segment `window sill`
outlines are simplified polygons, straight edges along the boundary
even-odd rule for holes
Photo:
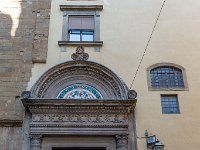
[[[86,46],[90,46],[99,47],[103,46],[103,41],[90,41],[92,42],[86,41],[58,41],[58,45],[61,46],[80,46],[78,45]]]
[[[181,88],[155,88],[149,87],[149,91],[188,91],[188,88],[187,87]]]
[[[60,5],[60,10],[63,11],[76,11],[74,10],[83,11],[92,11],[90,10],[97,11],[102,11],[103,9],[103,5]]]

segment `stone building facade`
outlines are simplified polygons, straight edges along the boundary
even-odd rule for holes
[[[150,135],[155,135],[165,146],[165,150],[181,150],[185,149],[198,150],[199,145],[200,122],[199,95],[200,73],[199,66],[200,46],[199,41],[200,37],[199,30],[200,4],[199,0],[161,0],[142,0],[138,1],[128,0],[124,1],[114,0],[2,0],[0,7],[0,133],[0,150],[68,150],[72,149],[93,150],[146,150],[152,148],[147,148],[145,133],[146,129]]]

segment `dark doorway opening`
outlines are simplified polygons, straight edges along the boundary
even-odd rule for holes
[[[52,148],[52,150],[106,150],[106,148],[100,147],[84,147],[86,148],[80,147],[74,147],[62,148],[58,148],[54,147],[56,148]]]

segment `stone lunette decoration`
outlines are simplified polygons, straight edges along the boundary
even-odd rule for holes
[[[60,64],[50,69],[40,77],[40,78],[33,87],[31,91],[33,99],[34,98],[56,98],[56,97],[61,90],[70,85],[67,83],[76,84],[78,80],[79,84],[80,83],[82,82],[91,86],[95,87],[101,94],[104,93],[103,98],[107,98],[111,97],[115,99],[126,99],[128,98],[127,93],[128,89],[127,87],[121,79],[109,69],[104,66],[100,65],[100,64],[88,61],[82,61],[79,60],[75,61],[71,61]],[[102,84],[102,86],[98,85]]]

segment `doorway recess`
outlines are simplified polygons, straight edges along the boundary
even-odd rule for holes
[[[85,148],[81,147],[69,147],[67,148],[52,148],[52,150],[106,150],[106,148],[100,147],[89,147]]]

